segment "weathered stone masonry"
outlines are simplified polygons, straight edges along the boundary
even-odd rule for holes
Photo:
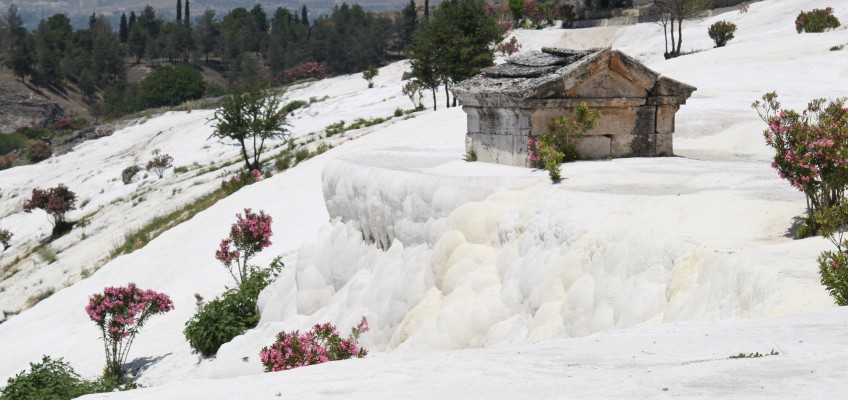
[[[455,86],[453,92],[467,114],[466,149],[475,152],[479,161],[521,166],[531,166],[526,150],[528,138],[543,135],[552,120],[564,114],[573,116],[575,107],[583,102],[603,113],[597,127],[588,133],[578,144],[580,155],[586,159],[633,157],[668,156],[673,154],[672,138],[675,113],[696,88],[662,76],[625,54],[608,48],[579,51],[566,49],[544,48],[540,51],[522,53],[511,58],[504,64],[485,69],[482,73]]]

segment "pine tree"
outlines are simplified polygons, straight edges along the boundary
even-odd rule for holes
[[[10,45],[9,46],[11,50],[15,49],[18,43],[22,42],[27,35],[27,31],[23,26],[23,21],[18,12],[18,7],[12,2],[9,7],[5,18],[6,28],[9,34]]]
[[[126,43],[128,38],[129,30],[127,19],[125,13],[122,13],[121,15],[119,27],[119,38],[121,43]]]
[[[179,23],[182,21],[182,5],[181,0],[177,0],[176,7],[176,22]]]

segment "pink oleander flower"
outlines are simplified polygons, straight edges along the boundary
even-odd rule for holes
[[[353,328],[351,335],[347,338],[341,338],[335,325],[327,323],[314,325],[310,331],[302,334],[298,331],[288,332],[283,331],[277,334],[276,340],[271,346],[263,348],[260,353],[260,359],[266,372],[282,371],[331,361],[363,357],[367,354],[367,350],[358,346],[357,341],[360,334],[368,330],[367,320],[363,317],[359,325]]]
[[[243,213],[236,213],[237,221],[231,225],[229,236],[221,240],[215,254],[216,259],[220,261],[229,271],[238,285],[248,278],[253,271],[253,267],[249,266],[249,260],[258,253],[272,244],[270,239],[273,234],[272,227],[272,217],[261,211],[257,214],[247,207]]]
[[[139,289],[133,282],[124,287],[106,287],[102,293],[98,293],[91,296],[85,310],[91,320],[95,322],[100,329],[107,358],[106,372],[116,378],[120,378],[123,373],[123,365],[129,352],[129,348],[135,336],[147,320],[154,315],[161,314],[171,311],[174,307],[173,303],[167,295],[150,290]]]

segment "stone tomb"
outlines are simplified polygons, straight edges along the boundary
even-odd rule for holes
[[[600,111],[602,115],[596,128],[586,134],[577,147],[583,159],[668,156],[673,155],[672,137],[676,112],[696,88],[660,75],[620,51],[607,49],[576,50],[551,48],[522,53],[508,59],[504,64],[484,69],[481,74],[455,85],[452,91],[467,114],[466,150],[475,152],[479,161],[519,166],[532,166],[526,151],[528,138],[543,135],[552,120],[564,114],[574,117],[574,108],[582,102]]]

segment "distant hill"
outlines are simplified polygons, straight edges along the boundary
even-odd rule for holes
[[[31,28],[35,27],[38,21],[56,13],[64,13],[68,15],[75,26],[85,26],[88,16],[92,13],[102,14],[108,17],[113,17],[115,23],[122,12],[137,11],[149,4],[165,17],[175,17],[176,0],[0,0],[0,13],[4,13],[11,3],[15,3],[18,7],[26,25]],[[310,16],[316,17],[330,12],[335,5],[340,5],[343,1],[321,0],[259,0],[255,1],[233,0],[190,0],[193,17],[199,16],[206,7],[212,8],[220,12],[224,12],[237,7],[244,7],[249,8],[256,4],[261,4],[270,16],[276,7],[282,7],[292,9],[299,9],[305,4],[309,10]],[[347,2],[351,4],[356,3],[371,11],[398,10],[408,3],[408,0],[356,0]]]

